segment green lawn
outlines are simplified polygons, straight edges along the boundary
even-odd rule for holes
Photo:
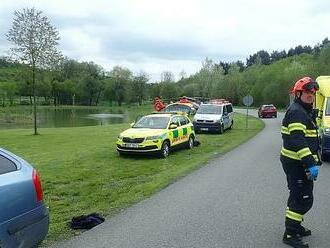
[[[257,134],[264,126],[263,122],[253,117],[249,117],[249,129],[245,130],[245,115],[235,114],[233,130],[226,131],[223,135],[211,134],[200,134],[196,137],[201,141],[201,145],[191,150],[180,150],[173,153],[166,159],[162,159],[146,157],[119,157],[115,148],[115,142],[119,133],[130,126],[126,124],[120,124],[88,127],[43,129],[39,129],[40,135],[34,136],[31,129],[1,130],[0,135],[1,145],[32,163],[39,172],[42,182],[46,204],[50,207],[50,229],[47,238],[42,245],[46,246],[57,241],[72,237],[75,233],[67,227],[67,222],[74,216],[94,212],[98,212],[106,216],[110,216],[122,209],[127,207],[153,194],[194,169],[204,165],[206,161],[230,150]]]

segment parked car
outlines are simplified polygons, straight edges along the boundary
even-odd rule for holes
[[[272,104],[267,104],[269,105],[264,105],[260,106],[258,110],[258,114],[259,118],[272,117],[278,118],[277,117],[277,111],[276,107]]]
[[[171,149],[182,145],[189,149],[190,149],[194,146],[195,134],[192,123],[186,115],[181,113],[156,113],[154,114],[146,115],[142,117],[128,129],[123,132],[119,135],[116,143],[119,154],[157,154],[159,157],[164,158],[168,156]]]
[[[48,232],[49,222],[49,212],[43,201],[43,195],[42,188],[39,177],[35,169],[26,161],[10,152],[0,148],[0,248],[23,247],[34,247],[44,239]]]
[[[234,121],[233,120],[233,109],[232,104],[227,101],[220,101],[210,104],[201,104],[194,117],[193,121],[194,129],[196,133],[201,132],[215,132],[221,134],[227,129],[232,129]]]
[[[193,103],[187,102],[188,103],[182,102],[175,102],[177,103],[168,104],[163,110],[163,112],[181,112],[185,113],[189,115],[194,115],[196,112],[196,107]]]

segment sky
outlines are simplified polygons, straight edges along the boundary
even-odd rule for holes
[[[151,82],[160,81],[162,72],[171,71],[177,81],[183,71],[188,76],[199,71],[206,57],[217,63],[221,61],[230,62],[240,60],[245,63],[249,56],[261,50],[265,50],[270,53],[275,50],[279,51],[293,48],[299,45],[307,45],[314,46],[326,38],[330,38],[330,0],[279,0],[275,1],[255,0],[168,0],[164,1],[156,0],[96,0],[92,1],[82,0],[0,0],[0,56],[7,56],[11,45],[5,35],[11,27],[15,11],[34,7],[50,19],[51,24],[59,31],[60,39],[59,49],[63,55],[80,62],[91,61],[101,66],[107,71],[111,71],[114,66],[118,65],[129,69],[135,74],[142,72],[148,73]]]

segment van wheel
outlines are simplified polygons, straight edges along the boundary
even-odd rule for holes
[[[160,158],[164,158],[168,157],[170,148],[169,142],[167,140],[163,142],[159,155]]]
[[[192,149],[194,145],[194,139],[193,135],[190,135],[189,138],[186,148],[188,149]]]
[[[223,134],[224,132],[224,128],[223,124],[221,124],[219,132],[219,134]]]
[[[232,129],[234,122],[232,120],[230,127],[229,125],[229,129]]]

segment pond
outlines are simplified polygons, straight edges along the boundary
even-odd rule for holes
[[[128,122],[129,112],[121,110],[113,110],[109,108],[41,108],[43,107],[37,109],[37,122],[38,128],[72,127],[102,125]],[[32,108],[9,108],[2,111],[0,119],[0,129],[25,128],[33,128],[33,115]]]

